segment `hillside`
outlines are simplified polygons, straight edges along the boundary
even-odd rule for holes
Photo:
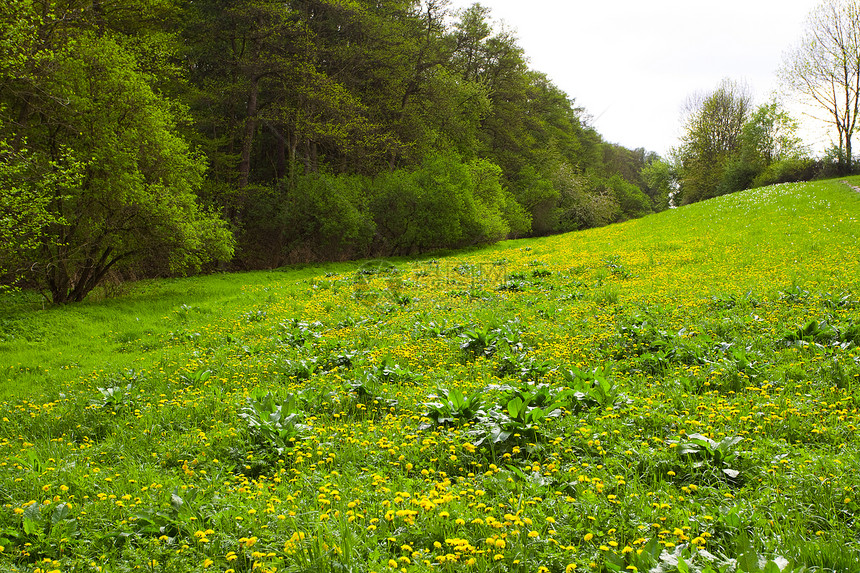
[[[0,562],[9,570],[156,571],[575,571],[630,570],[758,571],[770,559],[780,571],[860,569],[860,546],[856,538],[860,354],[860,194],[838,181],[758,188],[613,226],[541,239],[520,240],[418,260],[394,259],[139,283],[114,297],[45,311],[25,296],[4,298],[0,312],[0,395],[5,397],[0,432],[0,490],[6,510],[0,514]]]

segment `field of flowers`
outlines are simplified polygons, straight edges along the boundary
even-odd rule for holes
[[[860,195],[838,181],[762,188],[601,229],[415,260],[368,261],[267,273],[226,275],[144,284],[104,301],[45,311],[18,304],[0,318],[0,570],[37,572],[373,572],[820,571],[860,571],[860,409]]]

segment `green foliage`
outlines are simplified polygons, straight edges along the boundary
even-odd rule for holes
[[[739,436],[727,436],[718,442],[701,434],[695,433],[687,436],[685,440],[677,443],[677,451],[679,456],[688,456],[693,459],[702,459],[693,463],[693,467],[700,468],[705,464],[709,464],[715,469],[720,471],[728,477],[734,479],[738,477],[740,472],[730,467],[740,454],[735,447],[745,439]]]
[[[573,391],[572,395],[578,408],[585,409],[592,407],[609,408],[620,398],[618,387],[613,383],[608,372],[601,367],[590,371],[585,371],[575,367],[561,370],[565,386]]]
[[[766,166],[751,182],[750,187],[757,187],[788,182],[809,181],[817,177],[822,169],[821,163],[811,158],[794,158],[791,157],[775,161]]]
[[[526,165],[517,175],[514,184],[514,194],[518,203],[524,207],[531,217],[533,231],[539,235],[548,233],[556,229],[558,214],[556,204],[560,196],[559,191],[555,188],[550,180],[542,176],[532,165]]]
[[[38,217],[28,224],[40,229],[33,249],[23,255],[30,265],[29,278],[39,284],[58,303],[81,301],[114,268],[143,268],[152,271],[178,273],[196,271],[209,261],[230,259],[233,251],[231,235],[222,221],[196,204],[195,193],[202,180],[206,165],[177,134],[178,106],[155,93],[135,58],[112,38],[82,32],[56,48],[43,75],[16,77],[20,98],[11,103],[28,115],[27,129],[15,134],[16,139],[26,138],[27,151],[22,151],[41,171],[36,177],[51,224]],[[42,98],[37,107],[27,100],[27,94],[37,94]],[[104,104],[108,93],[112,104]],[[58,146],[63,156],[57,157]]]
[[[675,152],[680,164],[681,194],[682,203],[686,204],[718,196],[727,164],[734,153],[738,150],[743,129],[749,118],[751,103],[751,97],[742,86],[725,79],[718,88],[690,104],[689,116],[684,127],[684,134],[680,148]]]
[[[300,396],[289,394],[282,398],[269,392],[264,395],[260,392],[247,398],[247,405],[239,412],[238,416],[245,421],[254,442],[264,447],[270,448],[279,455],[287,448],[292,447],[309,427],[303,423],[304,415]]]
[[[0,291],[8,289],[26,274],[28,263],[27,256],[39,247],[44,233],[50,226],[64,223],[62,215],[51,210],[51,198],[57,195],[62,196],[79,183],[82,176],[83,166],[69,157],[70,153],[64,152],[61,160],[40,167],[33,155],[26,150],[17,151],[4,140],[0,140],[0,188],[4,189],[0,196]]]
[[[618,217],[624,219],[641,217],[652,212],[650,199],[637,186],[624,180],[621,176],[616,174],[609,178],[604,184],[607,190],[612,196],[618,204],[620,212]]]
[[[236,5],[217,0],[192,3],[123,1],[109,11],[97,3],[68,10],[63,3],[16,0],[3,6],[0,79],[6,87],[0,100],[0,178],[8,192],[0,200],[0,283],[5,288],[23,278],[59,303],[79,301],[104,281],[199,272],[231,259],[236,268],[266,268],[320,260],[339,260],[384,254],[409,254],[603,225],[650,212],[639,171],[653,156],[607,144],[583,120],[584,110],[540,72],[530,70],[524,52],[508,29],[496,29],[488,9],[478,6],[450,15],[443,3],[418,4],[389,0],[375,6],[328,0],[313,5],[254,2]]]
[[[426,408],[422,416],[430,419],[432,423],[420,427],[425,430],[437,425],[444,425],[448,424],[457,425],[476,420],[482,413],[484,404],[480,394],[465,395],[461,390],[456,388],[451,389],[437,388],[435,397],[438,401],[422,404]]]
[[[132,524],[132,530],[134,534],[142,537],[165,538],[171,544],[179,540],[184,540],[188,541],[196,539],[194,535],[196,531],[202,531],[209,522],[214,509],[210,504],[204,502],[202,492],[191,490],[182,494],[178,488],[170,494],[169,507],[143,507],[136,512]],[[126,538],[125,532],[117,532],[117,545]]]
[[[468,356],[490,356],[496,352],[498,343],[500,341],[502,333],[497,327],[491,326],[482,327],[478,326],[474,326],[465,330],[460,336],[462,340],[460,347]]]
[[[25,543],[37,547],[39,551],[54,558],[60,557],[64,552],[69,544],[77,540],[80,536],[78,521],[73,515],[68,503],[63,502],[54,504],[46,504],[32,503],[24,511],[22,515],[22,532],[10,531],[19,543]]]
[[[437,155],[427,159],[418,171],[399,170],[379,176],[374,180],[370,205],[379,233],[379,238],[385,251],[392,254],[404,254],[417,253],[449,246],[494,242],[513,232],[520,234],[528,231],[528,217],[512,197],[502,186],[500,169],[488,161],[478,160],[467,164],[454,155]]]
[[[797,135],[798,123],[775,101],[761,105],[750,111],[750,97],[730,82],[724,82],[718,89],[700,103],[688,122],[684,145],[675,154],[680,163],[682,202],[688,203],[753,187],[783,182],[809,180],[816,176],[819,168],[817,163],[806,157],[806,151]]]
[[[375,226],[368,208],[367,199],[364,195],[367,182],[365,177],[317,173],[295,175],[292,187],[257,187],[247,190],[246,215],[241,235],[239,257],[251,266],[277,267],[289,263],[296,263],[324,259],[334,260],[364,256],[368,253],[375,233]]]
[[[646,185],[644,191],[650,197],[654,211],[657,212],[665,210],[669,207],[669,200],[676,184],[676,174],[673,165],[666,161],[662,160],[656,160],[646,165],[642,170],[641,175]]]

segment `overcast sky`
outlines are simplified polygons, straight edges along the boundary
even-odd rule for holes
[[[643,147],[664,155],[679,142],[683,105],[691,94],[712,91],[724,77],[748,84],[757,104],[766,102],[778,87],[777,72],[784,55],[802,36],[807,15],[819,2],[812,0],[592,0],[484,0],[480,4],[490,8],[493,20],[501,21],[515,32],[532,68],[544,73],[590,114],[592,124],[605,140],[631,148]],[[803,136],[806,143],[820,150],[828,140],[817,122],[807,120]],[[468,0],[452,0],[452,7],[461,8],[475,3]],[[801,120],[802,108],[793,106],[791,111]]]

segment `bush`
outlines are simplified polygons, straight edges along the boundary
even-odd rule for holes
[[[366,179],[359,176],[320,174],[296,175],[294,188],[255,187],[247,193],[242,220],[246,229],[254,230],[241,235],[240,261],[251,267],[276,267],[291,263],[354,258],[367,255],[375,232],[375,225],[370,215],[365,195]]]
[[[513,185],[515,199],[525,210],[531,218],[531,224],[534,234],[542,235],[554,232],[558,229],[558,220],[561,212],[558,206],[560,195],[558,188],[548,179],[540,174],[533,166],[529,165],[520,170]]]
[[[379,250],[388,255],[404,255],[457,244],[463,239],[461,219],[467,208],[474,210],[473,204],[467,206],[463,200],[465,174],[462,165],[450,171],[445,170],[437,159],[431,166],[425,163],[420,171],[412,172],[401,170],[379,176],[373,183],[370,206],[378,231],[377,240]]]
[[[727,164],[725,169],[717,191],[717,195],[723,195],[758,186],[754,184],[755,179],[761,175],[764,169],[763,164],[759,161],[751,160],[741,156],[734,159]]]
[[[606,187],[611,193],[620,208],[620,218],[627,219],[641,217],[652,212],[651,205],[651,201],[648,196],[643,193],[639,187],[626,181],[620,175],[615,174],[604,183]]]
[[[371,193],[370,208],[377,226],[377,248],[384,254],[403,255],[425,252],[429,250],[495,242],[506,237],[513,231],[519,234],[528,232],[530,222],[527,214],[501,185],[501,170],[491,162],[479,160],[466,164],[455,154],[428,156],[417,171],[400,170],[379,176],[374,180]]]
[[[791,158],[772,163],[754,178],[751,187],[757,187],[780,183],[804,181],[809,181],[815,178],[822,169],[822,162],[807,158]]]

